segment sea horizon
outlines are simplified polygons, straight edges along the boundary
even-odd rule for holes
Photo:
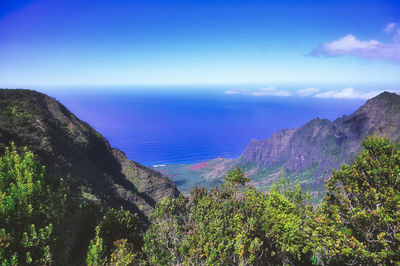
[[[268,138],[274,133],[282,129],[292,129],[300,126],[315,118],[328,119],[332,121],[344,115],[349,115],[358,109],[367,100],[363,99],[339,99],[308,97],[302,97],[295,94],[288,97],[280,96],[258,96],[242,94],[229,94],[226,86],[197,86],[197,90],[181,91],[179,86],[175,87],[157,86],[143,90],[124,87],[117,87],[113,90],[90,90],[86,89],[54,90],[38,90],[57,99],[76,115],[80,119],[86,122],[107,138],[111,145],[125,152],[128,158],[147,166],[179,164],[193,164],[220,157],[229,159],[238,158],[252,139],[264,140]]]

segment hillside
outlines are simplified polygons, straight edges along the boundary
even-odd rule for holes
[[[284,129],[275,133],[269,138],[265,140],[257,140],[253,139],[240,156],[236,160],[217,159],[195,165],[173,165],[162,167],[157,167],[157,170],[171,177],[181,189],[185,190],[194,184],[210,186],[221,182],[221,178],[230,170],[237,166],[241,166],[247,175],[252,179],[251,184],[262,190],[267,190],[274,179],[280,175],[283,169],[286,176],[292,180],[298,180],[304,188],[309,187],[316,197],[320,198],[321,193],[324,189],[323,181],[329,177],[333,168],[337,169],[343,163],[351,161],[360,150],[360,141],[364,135],[376,133],[386,134],[395,141],[400,140],[400,96],[393,93],[384,92],[368,101],[352,115],[339,118],[332,122],[326,119],[317,118],[296,129]],[[192,179],[187,181],[185,175]]]
[[[63,235],[65,246],[62,260],[74,265],[81,265],[90,239],[94,236],[94,228],[102,218],[105,211],[110,207],[118,209],[123,208],[139,215],[145,226],[149,225],[148,215],[152,212],[156,203],[165,197],[170,196],[174,197],[178,195],[178,191],[174,183],[166,177],[157,172],[128,159],[122,151],[111,147],[105,138],[86,123],[80,120],[55,99],[31,90],[18,90],[0,89],[0,152],[3,154],[5,148],[13,141],[18,149],[29,148],[46,168],[47,175],[64,179],[69,188],[67,215],[64,221]]]
[[[176,196],[178,192],[174,183],[159,173],[128,159],[122,151],[111,147],[106,139],[86,123],[80,120],[56,100],[43,94],[29,90],[16,90],[0,89],[0,143],[1,149],[10,145],[11,141],[15,142],[17,147],[26,146],[39,156],[40,161],[46,166],[47,172],[67,180],[71,185],[72,190],[87,200],[95,201],[106,207],[124,208],[138,213],[145,220],[158,201],[167,196]]]

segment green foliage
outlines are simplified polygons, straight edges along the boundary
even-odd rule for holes
[[[237,166],[235,170],[230,171],[226,177],[225,178],[228,184],[245,186],[246,183],[250,181],[250,179],[246,177],[239,166]]]
[[[96,228],[96,234],[94,239],[90,241],[90,246],[89,244],[86,260],[86,264],[90,266],[100,266],[105,265],[105,264],[107,260],[105,254],[104,246],[103,244],[103,240],[100,236],[100,228],[98,225]]]
[[[241,189],[248,180],[239,168],[228,174],[226,178],[227,182],[220,189],[215,187],[209,191],[202,188],[193,188],[188,199],[182,195],[176,199],[165,199],[158,204],[153,219],[153,224],[145,235],[145,252],[150,263],[157,265],[195,264],[220,265],[273,264],[284,262],[291,263],[298,263],[311,257],[313,244],[311,240],[312,229],[307,220],[313,221],[313,211],[311,206],[307,205],[306,197],[299,187],[291,194],[291,199],[277,191],[272,191],[269,195],[258,191],[248,186]]]
[[[53,264],[57,246],[56,229],[59,225],[64,215],[66,194],[62,184],[54,184],[57,182],[46,177],[44,167],[35,161],[33,153],[25,149],[22,155],[16,151],[15,147],[12,143],[11,150],[6,147],[5,154],[0,159],[0,257],[3,265],[28,264]]]
[[[99,235],[103,238],[105,249],[105,253],[108,258],[112,251],[115,241],[122,239],[126,239],[128,243],[135,245],[133,247],[134,251],[140,251],[143,245],[143,239],[141,231],[142,224],[137,214],[132,214],[128,211],[124,211],[122,208],[119,210],[111,209],[107,211],[107,212],[103,219],[99,225]]]
[[[128,243],[126,238],[121,240],[117,240],[114,244],[115,248],[112,254],[111,253],[110,265],[116,266],[120,266],[133,265],[138,264],[141,260],[137,258],[138,254],[134,252],[133,245],[132,243]]]
[[[115,241],[113,251],[108,262],[105,252],[103,241],[99,234],[100,228],[96,226],[96,235],[94,239],[90,243],[87,254],[86,260],[86,264],[90,266],[99,266],[110,265],[117,266],[134,265],[138,264],[143,261],[138,257],[141,255],[134,251],[134,246],[132,243],[128,243],[127,239],[123,239]]]
[[[183,249],[187,251],[186,260],[209,264],[230,264],[235,262],[244,263],[252,263],[255,259],[261,255],[264,246],[261,219],[261,212],[256,211],[262,206],[263,200],[255,190],[250,189],[243,193],[239,193],[236,189],[229,186],[224,186],[222,190],[214,189],[206,193],[199,193],[196,191],[191,195],[194,203],[191,209],[191,219],[183,245]]]
[[[400,152],[397,145],[385,137],[368,136],[362,143],[364,150],[354,161],[352,165],[343,165],[340,171],[335,172],[326,184],[328,191],[322,209],[318,218],[321,234],[320,238],[325,249],[324,256],[330,259],[340,262],[363,264],[383,264],[388,265],[400,262]]]
[[[143,237],[141,231],[142,224],[139,218],[136,214],[132,214],[128,211],[121,210],[109,209],[100,224],[96,228],[96,234],[94,239],[90,243],[87,254],[86,261],[87,265],[104,265],[108,262],[115,266],[117,262],[123,265],[123,262],[138,260],[138,252],[141,251],[143,244]]]
[[[263,215],[264,227],[263,229],[270,244],[270,254],[271,258],[275,258],[275,263],[282,263],[295,264],[308,262],[313,253],[314,243],[313,235],[314,227],[314,212],[312,207],[307,200],[308,196],[303,193],[297,184],[294,190],[288,191],[289,196],[282,194],[275,190],[270,191]]]
[[[144,236],[145,244],[144,249],[148,262],[155,265],[181,264],[184,260],[184,254],[181,249],[181,247],[189,217],[189,205],[188,207],[189,199],[182,194],[177,198],[165,198],[158,203],[155,212],[152,217],[152,224]]]
[[[400,155],[399,146],[385,137],[369,136],[361,143],[364,149],[351,165],[345,165],[338,171],[334,171],[331,178],[326,182],[328,192],[321,207],[316,210],[310,205],[311,194],[303,192],[298,183],[292,188],[282,173],[282,178],[273,184],[268,195],[245,185],[248,180],[240,169],[230,172],[221,188],[214,188],[209,191],[203,188],[194,188],[188,197],[181,196],[177,199],[166,199],[157,206],[152,225],[145,235],[145,252],[150,263],[168,265],[182,264],[233,265],[259,264],[264,265],[285,264],[292,265],[303,264],[342,265],[346,264],[369,265],[399,265],[400,257]]]
[[[158,203],[151,219],[152,224],[143,236],[141,230],[143,226],[137,216],[123,210],[108,210],[96,228],[95,236],[90,242],[86,256],[86,265],[135,265],[139,264],[162,265],[301,265],[317,264],[326,265],[356,264],[361,265],[399,265],[400,257],[400,155],[399,146],[385,137],[366,137],[362,143],[364,149],[351,165],[345,165],[338,171],[334,171],[331,178],[326,182],[328,192],[321,206],[316,210],[310,203],[311,195],[303,192],[298,183],[293,186],[285,177],[283,171],[280,179],[272,185],[269,193],[260,192],[246,184],[249,180],[239,167],[227,174],[225,184],[208,190],[196,186],[187,197],[182,194],[177,198],[165,198]],[[26,150],[21,156],[12,145],[11,151],[7,148],[4,156],[0,158],[0,256],[2,265],[41,264],[57,264],[58,233],[65,210],[65,191],[63,185],[46,176],[44,168],[35,161],[32,153]],[[93,230],[95,224],[90,222],[87,229]]]

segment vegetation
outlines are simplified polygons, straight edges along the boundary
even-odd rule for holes
[[[229,172],[221,186],[208,190],[197,186],[186,196],[182,194],[176,198],[166,198],[159,202],[151,218],[151,226],[144,232],[139,218],[128,211],[109,209],[93,229],[95,233],[88,247],[85,260],[87,265],[186,265],[190,264],[213,265],[372,265],[400,265],[400,147],[387,138],[371,136],[364,139],[362,143],[364,149],[351,165],[344,165],[327,180],[326,187],[328,191],[322,204],[317,208],[310,203],[311,195],[303,191],[298,184],[291,186],[282,173],[282,177],[274,183],[268,194],[258,191],[247,184],[249,180],[239,168]],[[24,264],[57,264],[57,229],[65,211],[65,196],[61,185],[46,177],[43,168],[35,161],[32,153],[26,151],[20,156],[12,146],[0,160],[0,253],[3,265]]]
[[[400,152],[397,145],[387,138],[367,137],[362,144],[364,150],[354,161],[352,165],[344,165],[340,171],[334,172],[327,184],[328,193],[323,204],[318,220],[320,226],[324,229],[321,233],[321,239],[325,248],[324,257],[348,263],[367,264],[399,264],[400,258]]]
[[[141,251],[143,244],[143,237],[141,231],[142,225],[137,215],[132,215],[129,211],[110,209],[96,228],[96,234],[94,239],[90,243],[88,250],[86,261],[88,265],[103,265],[110,259],[110,263],[113,265],[129,261],[132,261],[138,256],[135,254]]]
[[[50,264],[54,262],[58,243],[56,237],[57,231],[65,211],[65,205],[66,195],[62,185],[52,180],[45,176],[45,169],[35,161],[33,154],[25,149],[22,155],[20,155],[13,144],[10,149],[6,148],[4,156],[0,158],[0,258],[3,265],[40,264]]]
[[[203,188],[194,188],[188,197],[182,195],[176,199],[166,199],[159,203],[153,218],[153,224],[146,233],[144,251],[149,263],[156,265],[194,264],[223,265],[229,264],[238,265],[256,264],[267,265],[284,264],[361,265],[392,265],[400,262],[400,153],[397,145],[385,137],[369,136],[362,143],[364,150],[351,165],[345,165],[338,171],[334,171],[332,176],[326,183],[328,192],[321,206],[315,209],[310,203],[310,195],[303,192],[298,184],[291,189],[284,177],[273,185],[268,195],[245,185],[248,180],[239,168],[229,173],[226,178],[226,183],[219,188],[215,187],[209,191]]]
[[[182,264],[234,265],[261,264],[298,263],[312,256],[311,225],[308,221],[313,221],[312,206],[307,203],[307,197],[297,185],[295,191],[289,191],[281,185],[286,184],[283,180],[276,184],[269,194],[262,193],[245,184],[248,180],[239,168],[229,173],[226,178],[227,182],[219,188],[216,187],[209,191],[203,188],[196,188],[192,190],[188,198],[182,195],[176,199],[166,199],[159,203],[153,218],[153,223],[145,236],[145,246],[144,250],[148,260],[154,265],[165,264],[171,265]]]

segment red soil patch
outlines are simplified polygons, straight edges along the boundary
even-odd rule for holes
[[[200,170],[205,168],[209,168],[209,166],[208,162],[200,162],[202,163],[198,163],[191,166],[187,168],[187,169],[195,171]]]

